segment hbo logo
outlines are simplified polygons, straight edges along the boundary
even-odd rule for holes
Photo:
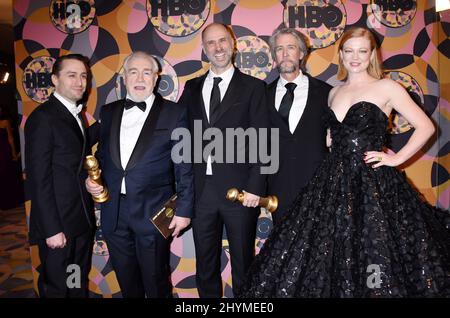
[[[255,66],[261,68],[265,67],[269,64],[269,59],[268,55],[264,52],[238,52],[235,59],[236,65],[239,68],[251,68]]]
[[[53,3],[53,11],[52,15],[53,19],[62,19],[62,20],[66,19],[66,23],[67,27],[71,29],[76,28],[81,28],[81,19],[89,14],[91,10],[91,7],[89,3],[85,1],[81,1],[77,3],[70,1],[57,1]]]
[[[392,11],[397,12],[399,9],[403,11],[409,11],[413,9],[415,5],[415,1],[409,0],[395,0],[397,1],[389,0],[376,0],[375,3],[377,5],[381,8],[382,11]]]
[[[46,88],[54,85],[51,83],[51,73],[47,72],[40,72],[36,73],[36,72],[29,71],[24,74],[25,76],[24,82],[27,89],[35,89]]]
[[[151,8],[151,17],[158,17],[158,10],[162,11],[161,12],[161,16],[179,16],[186,13],[192,15],[197,15],[203,12],[205,8],[206,4],[206,0],[150,0]]]
[[[288,15],[289,27],[296,28],[294,27],[305,28],[314,28],[319,27],[324,24],[328,29],[339,26],[341,24],[343,17],[341,10],[335,6],[331,5],[322,7],[316,6],[288,6]]]

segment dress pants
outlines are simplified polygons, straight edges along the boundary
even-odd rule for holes
[[[39,270],[40,273],[38,283],[39,296],[43,298],[84,298],[88,297],[88,276],[91,266],[91,260],[93,244],[93,231],[88,231],[74,238],[67,238],[67,242],[65,247],[52,249],[48,247],[45,240],[40,241],[38,244],[41,263]],[[79,280],[74,275],[78,272],[71,267],[69,267],[72,263],[79,266],[80,277],[79,278],[80,286],[72,284]]]
[[[146,296],[150,298],[169,298],[172,296],[171,292],[169,260],[170,254],[170,241],[165,239],[155,228],[155,233],[144,235],[137,233],[133,230],[133,221],[129,211],[129,199],[124,195],[121,194],[117,229],[113,232],[107,233],[103,233],[108,249],[112,265],[117,277],[123,298],[142,298]],[[139,220],[139,222],[148,222],[149,227],[153,226],[149,220]]]
[[[222,296],[221,262],[222,246],[222,235],[224,224],[228,240],[231,261],[232,285],[234,295],[243,283],[247,271],[254,258],[254,254],[257,220],[260,212],[260,208],[250,208],[242,206],[239,202],[231,202],[225,199],[225,194],[218,194],[214,187],[213,176],[207,176],[201,196],[195,207],[195,216],[192,221],[196,258],[196,280],[199,296],[203,298],[218,298]]]

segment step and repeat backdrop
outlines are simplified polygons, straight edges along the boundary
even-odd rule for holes
[[[450,195],[447,166],[449,166],[450,68],[450,15],[435,13],[434,1],[344,0],[135,0],[15,0],[14,8],[15,54],[19,112],[23,115],[22,130],[29,114],[52,93],[51,74],[52,65],[56,57],[69,53],[80,53],[89,57],[93,76],[92,86],[86,108],[86,116],[90,123],[94,123],[102,106],[125,96],[122,65],[124,58],[133,51],[140,50],[149,52],[157,58],[162,66],[161,81],[157,90],[168,100],[178,101],[186,81],[207,71],[207,59],[201,48],[201,31],[209,23],[218,22],[230,25],[237,37],[237,52],[235,65],[242,71],[269,83],[278,76],[269,52],[268,39],[274,29],[281,26],[294,27],[304,33],[310,41],[311,54],[307,62],[307,69],[310,74],[333,85],[339,84],[335,77],[338,63],[337,46],[344,30],[350,26],[366,26],[372,29],[381,46],[386,76],[402,84],[438,127],[439,133],[418,155],[413,163],[402,167],[411,181],[430,203],[448,208]],[[171,257],[173,292],[175,297],[197,297],[195,281],[195,254],[191,230],[174,240],[171,247]],[[108,258],[107,246],[102,239],[102,232],[97,230],[89,288],[93,297],[121,297],[120,289]],[[390,131],[391,148],[395,151],[404,145],[412,133],[412,126],[401,116],[393,113]],[[222,274],[225,297],[232,297],[228,243],[225,234],[223,238]],[[271,216],[263,210],[259,219],[256,246],[258,252],[272,227]],[[31,248],[34,278],[39,276],[39,261],[36,248]],[[27,213],[32,202],[27,201]]]

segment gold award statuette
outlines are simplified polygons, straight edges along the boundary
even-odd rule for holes
[[[175,228],[169,229],[169,226],[175,214],[176,210],[176,204],[177,194],[174,194],[169,200],[165,202],[161,209],[156,212],[153,217],[150,218],[150,220],[162,235],[167,239],[173,232]]]
[[[259,206],[264,208],[268,210],[270,213],[274,213],[276,210],[278,206],[278,198],[273,195],[265,197],[261,197],[259,200]],[[226,198],[229,200],[233,202],[237,200],[241,203],[243,202],[244,198],[244,193],[240,192],[239,191],[239,190],[235,188],[230,188],[227,192]]]
[[[92,195],[93,200],[98,203],[102,203],[108,200],[109,196],[108,190],[107,189],[103,184],[101,177],[101,173],[97,159],[92,155],[90,155],[85,157],[84,168],[86,169],[90,179],[95,183],[99,185],[103,186],[103,190],[101,194],[97,195],[96,196]]]

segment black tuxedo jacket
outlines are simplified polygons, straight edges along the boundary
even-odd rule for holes
[[[84,157],[90,153],[88,138],[88,131],[84,128],[84,136],[76,120],[67,108],[55,97],[51,95],[48,101],[37,107],[27,119],[25,127],[25,155],[27,182],[27,192],[31,200],[29,239],[31,243],[50,237],[60,232],[64,233],[67,238],[71,238],[86,232],[95,224],[90,195],[86,191],[84,183],[87,174],[83,168]]]
[[[96,155],[100,162],[102,171],[102,176],[110,194],[109,200],[102,204],[101,211],[101,220],[102,230],[107,233],[115,231],[118,221],[120,194],[122,178],[125,177],[127,196],[130,200],[129,206],[133,229],[138,235],[160,235],[149,219],[176,191],[178,195],[176,215],[184,217],[193,217],[193,181],[192,164],[183,162],[174,164],[171,158],[172,147],[178,142],[171,139],[172,131],[176,128],[187,128],[187,121],[186,110],[174,103],[163,99],[159,94],[155,93],[155,99],[128,163],[126,167],[122,167],[120,156],[120,130],[124,104],[124,99],[103,106],[100,115],[99,133],[100,139]]]
[[[195,150],[195,144],[199,142],[195,132],[204,133],[207,128],[217,128],[223,133],[223,145],[227,145],[228,139],[226,135],[226,128],[241,128],[245,130],[250,127],[257,128],[269,128],[268,110],[265,103],[265,82],[242,73],[236,68],[227,90],[221,101],[215,121],[209,123],[206,114],[202,93],[203,86],[207,73],[200,77],[190,80],[186,84],[179,103],[188,109],[189,127],[193,138],[192,143],[192,154]],[[236,155],[238,151],[236,142],[230,149],[223,147],[223,163],[212,163],[213,183],[220,196],[225,197],[228,189],[234,187],[258,195],[264,195],[266,186],[266,176],[260,173],[261,162],[259,156],[255,162],[249,162],[249,149],[247,140],[245,148],[245,163],[238,163]],[[195,193],[196,201],[200,199],[206,176],[206,161],[202,156],[201,162],[196,162],[194,157]],[[227,152],[231,150],[235,153],[233,163],[226,163]],[[202,150],[209,141],[203,141]]]
[[[268,193],[277,196],[279,200],[279,211],[284,211],[293,201],[301,188],[305,186],[311,178],[327,152],[326,143],[326,128],[322,119],[326,111],[328,94],[331,88],[331,86],[324,82],[313,78],[308,75],[309,85],[306,107],[293,134],[291,133],[288,126],[279,114],[275,107],[276,86],[279,78],[268,85],[267,92],[267,101],[270,112],[270,119],[271,127],[275,128],[279,128],[280,139],[279,146],[279,152],[280,164],[278,173],[274,174],[268,176]]]

